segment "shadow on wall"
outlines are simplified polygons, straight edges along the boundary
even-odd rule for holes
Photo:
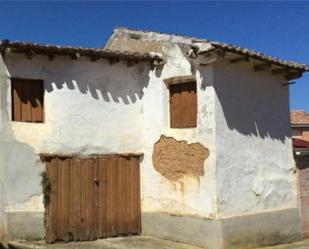
[[[68,89],[73,90],[78,89],[83,94],[91,94],[92,97],[97,100],[102,99],[107,102],[112,102],[118,103],[122,102],[127,105],[134,103],[138,100],[141,100],[144,94],[144,88],[147,88],[149,81],[149,71],[152,68],[148,65],[143,63],[139,63],[134,66],[129,67],[124,63],[121,62],[115,65],[111,65],[107,68],[105,67],[99,69],[96,67],[87,67],[87,72],[77,72],[74,67],[68,72],[63,72],[61,76],[60,74],[54,76],[54,79],[48,82],[45,82],[45,88],[47,92],[51,92],[56,89],[62,89],[65,84]]]
[[[222,124],[226,124],[230,130],[235,130],[244,135],[255,136],[263,138],[263,139],[268,137],[272,139],[284,142],[286,138],[291,136],[289,109],[289,97],[288,88],[282,85],[282,81],[274,76],[270,76],[269,73],[254,72],[252,66],[248,65],[224,65],[224,63],[217,63],[214,68],[215,72],[215,79],[214,88],[222,109],[224,122],[216,121]]]
[[[34,195],[40,195],[42,192],[42,188],[40,183],[41,179],[40,174],[43,169],[42,164],[34,149],[29,145],[16,140],[12,131],[7,105],[8,84],[4,84],[7,79],[8,81],[8,76],[0,75],[0,107],[2,111],[0,119],[2,123],[2,130],[0,130],[0,243],[13,238],[15,234],[12,234],[10,224],[8,224],[8,214],[6,211],[7,204],[20,204],[27,200]]]

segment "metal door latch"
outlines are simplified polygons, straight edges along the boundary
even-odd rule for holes
[[[100,181],[99,182],[99,178],[95,177],[97,178],[94,178],[94,181],[96,185],[99,185]]]

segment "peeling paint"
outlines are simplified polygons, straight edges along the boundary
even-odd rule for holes
[[[178,141],[173,138],[161,136],[158,142],[154,144],[154,149],[152,158],[155,169],[166,178],[172,181],[177,181],[184,176],[188,176],[199,177],[204,175],[204,161],[208,158],[209,154],[209,150],[199,143],[193,143],[189,144],[185,141]]]

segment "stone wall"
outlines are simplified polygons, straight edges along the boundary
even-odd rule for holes
[[[297,165],[298,169],[299,199],[301,215],[302,227],[302,232],[304,237],[307,238],[309,237],[309,156],[295,156],[296,158]]]

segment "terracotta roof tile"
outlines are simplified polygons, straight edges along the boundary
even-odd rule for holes
[[[192,45],[196,43],[206,43],[212,45],[212,47],[210,50],[218,49],[237,54],[248,56],[254,59],[260,60],[266,62],[272,63],[280,66],[292,69],[299,70],[303,72],[309,71],[309,65],[292,61],[286,60],[281,59],[273,56],[269,56],[261,52],[255,50],[226,43],[222,42],[214,41],[210,41],[206,39],[187,36],[176,34],[170,34],[161,32],[157,32],[148,30],[141,30],[122,27],[119,27],[113,30],[121,30],[127,32],[134,32],[153,33],[172,36],[183,37],[184,39],[191,40]],[[206,51],[200,51],[203,53]]]
[[[32,52],[38,54],[43,54],[50,55],[54,54],[61,55],[66,55],[71,56],[75,54],[78,54],[82,56],[86,56],[99,59],[102,58],[108,59],[111,58],[117,58],[125,60],[148,61],[153,61],[164,62],[163,57],[155,53],[135,53],[123,51],[109,50],[94,48],[77,47],[67,46],[61,46],[55,45],[16,41],[12,42],[8,40],[2,40],[0,43],[0,52],[4,52],[6,48],[10,48],[19,53],[23,53]]]
[[[216,48],[218,48],[223,49],[227,51],[236,53],[244,55],[246,55],[255,59],[276,64],[280,66],[283,66],[304,71],[309,71],[309,65],[298,63],[293,61],[283,60],[276,57],[270,56],[267,55],[261,52],[255,51],[255,50],[237,46],[234,45],[221,42],[209,42]]]
[[[309,113],[307,113],[302,110],[294,110],[296,111],[291,111],[291,115],[290,113],[291,119],[291,124],[294,125],[309,125]]]

